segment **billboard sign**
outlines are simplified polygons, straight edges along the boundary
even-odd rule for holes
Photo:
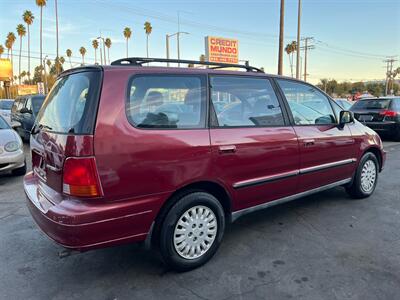
[[[45,93],[44,87],[44,83],[42,82],[38,82],[37,85],[37,89],[38,93],[44,95]]]
[[[8,59],[1,59],[0,57],[0,81],[10,81],[13,75],[12,65],[10,60]]]
[[[233,39],[220,37],[206,36],[205,39],[205,44],[206,60],[210,62],[225,63],[237,64],[239,61],[239,50],[238,39]]]
[[[19,96],[24,95],[37,94],[38,92],[38,86],[36,85],[17,85],[18,89],[17,91]]]

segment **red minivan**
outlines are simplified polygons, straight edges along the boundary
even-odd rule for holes
[[[226,224],[247,213],[338,186],[343,186],[353,198],[365,198],[373,193],[385,161],[385,154],[379,135],[355,120],[350,112],[344,111],[328,96],[313,85],[286,77],[265,74],[259,69],[245,65],[234,65],[194,62],[208,66],[203,68],[150,67],[149,63],[167,61],[163,59],[128,58],[113,62],[111,66],[91,66],[72,69],[61,74],[44,102],[31,133],[32,172],[25,176],[24,183],[28,206],[35,221],[49,237],[64,247],[81,251],[126,243],[143,241],[159,249],[165,262],[176,270],[185,271],[202,265],[214,255],[222,240]],[[222,68],[235,66],[246,71],[226,71]],[[194,63],[190,61],[178,61],[182,63]]]

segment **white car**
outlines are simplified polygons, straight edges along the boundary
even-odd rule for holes
[[[13,99],[0,99],[0,116],[4,118],[7,122],[7,123],[11,125],[11,119],[10,121],[11,115],[11,109],[13,105],[14,101]]]
[[[25,156],[23,150],[23,144],[21,139],[17,133],[10,126],[5,120],[4,118],[0,116],[0,173],[11,171],[13,175],[20,176],[26,174],[26,167]]]

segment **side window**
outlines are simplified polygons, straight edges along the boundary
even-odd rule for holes
[[[250,126],[258,127],[271,126],[284,126],[284,121],[282,111],[279,102],[276,97],[275,93],[268,79],[260,78],[254,78],[234,76],[216,76],[211,78],[211,98],[217,118],[219,127],[234,127],[241,126],[245,127]]]
[[[129,97],[126,108],[129,121],[135,126],[145,128],[169,128],[173,129],[186,128],[205,128],[206,112],[206,77],[202,76],[178,76],[172,75],[168,76],[162,75],[144,75],[135,77],[130,81],[129,92]]]
[[[278,79],[278,83],[282,90],[288,102],[296,125],[316,125],[333,124],[337,122],[329,100],[328,98],[315,88],[309,85],[293,81]]]
[[[393,110],[398,111],[396,112],[400,112],[400,99],[398,98],[396,98],[392,100],[392,106]]]

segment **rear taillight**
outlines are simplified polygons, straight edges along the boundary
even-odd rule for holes
[[[102,196],[101,188],[97,170],[95,159],[94,157],[90,157],[78,158],[70,157],[65,160],[63,174],[63,192],[69,195],[81,197],[97,197]]]
[[[396,117],[398,113],[395,111],[389,110],[385,110],[381,112],[380,111],[380,115],[382,115],[386,117]]]

